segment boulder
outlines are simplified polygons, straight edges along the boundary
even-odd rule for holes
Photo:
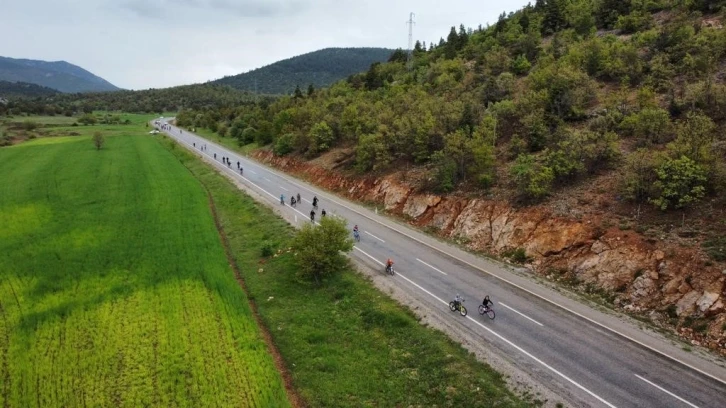
[[[685,295],[677,302],[676,307],[676,312],[679,317],[685,314],[690,314],[695,310],[697,300],[701,297],[701,293],[694,290],[690,292]]]
[[[701,312],[705,312],[707,310],[717,301],[719,297],[719,293],[709,292],[705,292],[696,302],[698,308]]]
[[[433,195],[413,195],[407,199],[403,209],[403,213],[413,218],[417,218],[424,214],[430,207],[434,207],[441,202],[441,197]]]

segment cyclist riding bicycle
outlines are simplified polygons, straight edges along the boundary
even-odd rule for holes
[[[296,205],[296,200],[294,196],[292,196],[291,199],[291,206],[295,207]]]
[[[298,203],[301,202],[301,197],[299,193],[297,193],[296,200]]]
[[[386,264],[386,270],[388,271],[392,268],[394,263],[392,259],[390,258],[388,258]]]
[[[482,303],[482,304],[487,311],[491,305],[493,305],[493,303],[490,299],[489,295],[486,295],[483,300]]]
[[[315,211],[313,210],[311,210],[310,215],[311,222],[314,222],[315,216]]]
[[[318,199],[315,195],[312,201],[312,203],[313,207],[317,208],[318,200]]]
[[[280,198],[280,202],[283,206],[285,202],[284,199],[284,194],[281,194]]]
[[[321,213],[321,217],[325,217],[327,213],[326,212],[324,208]]]
[[[454,301],[455,304],[457,308],[460,307],[461,303],[464,299],[458,294],[456,294]]]
[[[355,225],[353,229],[354,232],[358,232],[359,228],[358,230],[358,225]]]

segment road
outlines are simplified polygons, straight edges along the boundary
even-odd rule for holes
[[[397,286],[464,330],[482,341],[559,395],[566,396],[566,402],[574,406],[613,407],[726,407],[726,372],[723,361],[686,350],[613,314],[598,311],[495,262],[468,253],[322,190],[235,153],[187,131],[168,125],[166,133],[263,197],[278,205],[282,193],[288,203],[279,208],[287,219],[297,223],[308,222],[312,199],[315,195],[320,199],[319,210],[325,209],[329,216],[343,217],[352,225],[360,225],[361,239],[351,254],[359,262],[383,272],[383,264],[389,256],[396,261],[396,275],[391,278]],[[492,297],[497,315],[494,321],[478,314],[477,307],[486,293]],[[465,317],[448,311],[448,303],[458,293],[465,298],[470,313]],[[289,196],[300,193],[303,202],[295,208],[289,207]],[[222,163],[222,157],[230,157],[231,167]],[[237,170],[238,160],[243,168],[243,176]]]

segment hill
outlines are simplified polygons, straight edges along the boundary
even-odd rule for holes
[[[34,84],[22,82],[9,82],[0,80],[0,98],[19,97],[44,97],[56,95],[59,91],[49,88]]]
[[[328,48],[280,61],[264,67],[245,73],[226,77],[213,81],[213,83],[227,85],[242,90],[264,94],[291,94],[297,86],[305,90],[310,83],[316,88],[326,87],[337,81],[359,72],[365,71],[372,63],[386,61],[394,50],[379,48]]]
[[[68,93],[81,92],[91,92],[114,91],[120,89],[107,81],[79,67],[64,61],[49,62],[45,61],[25,59],[16,59],[5,57],[0,57],[0,80],[12,82],[23,82],[35,84]]]
[[[312,95],[284,97],[269,105],[241,107],[233,119],[210,111],[185,111],[176,116],[181,126],[203,127],[213,121],[220,134],[269,146],[277,156],[291,155],[313,166],[324,166],[336,176],[325,180],[311,167],[304,174],[329,188],[339,179],[342,191],[358,191],[367,185],[377,188],[360,199],[381,201],[388,187],[384,205],[414,223],[472,248],[527,263],[544,277],[575,286],[590,295],[599,294],[609,304],[669,327],[703,345],[722,350],[726,342],[722,271],[726,269],[726,83],[726,1],[537,0],[536,4],[502,16],[495,24],[473,30],[453,27],[444,41],[431,45],[417,44],[412,70],[401,53]],[[458,219],[458,215],[474,213],[471,219]],[[397,190],[391,178],[405,184]],[[419,201],[405,201],[416,192]]]

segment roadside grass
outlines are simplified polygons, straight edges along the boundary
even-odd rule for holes
[[[197,135],[241,154],[248,155],[253,151],[258,149],[259,145],[255,143],[248,144],[243,146],[239,146],[238,141],[231,137],[222,137],[217,133],[205,128],[197,128],[193,133]]]
[[[221,406],[290,407],[280,375],[226,257],[209,206],[208,196],[197,180],[171,154],[145,132],[146,117],[136,117],[136,125],[76,127],[83,136],[40,139],[0,149],[0,268],[0,407],[141,406],[188,407]],[[96,152],[88,135],[100,129],[106,137],[106,148]]]
[[[297,389],[309,405],[314,407],[409,406],[521,407],[541,404],[536,401],[522,401],[508,389],[503,377],[441,332],[421,325],[414,314],[374,287],[366,278],[347,267],[341,275],[328,280],[319,288],[295,278],[295,255],[287,249],[295,230],[270,210],[242,193],[227,179],[167,138],[161,137],[162,142],[207,188],[214,200],[220,223],[248,290],[262,319],[284,359]],[[274,256],[262,258],[263,248],[272,245],[276,250]]]

